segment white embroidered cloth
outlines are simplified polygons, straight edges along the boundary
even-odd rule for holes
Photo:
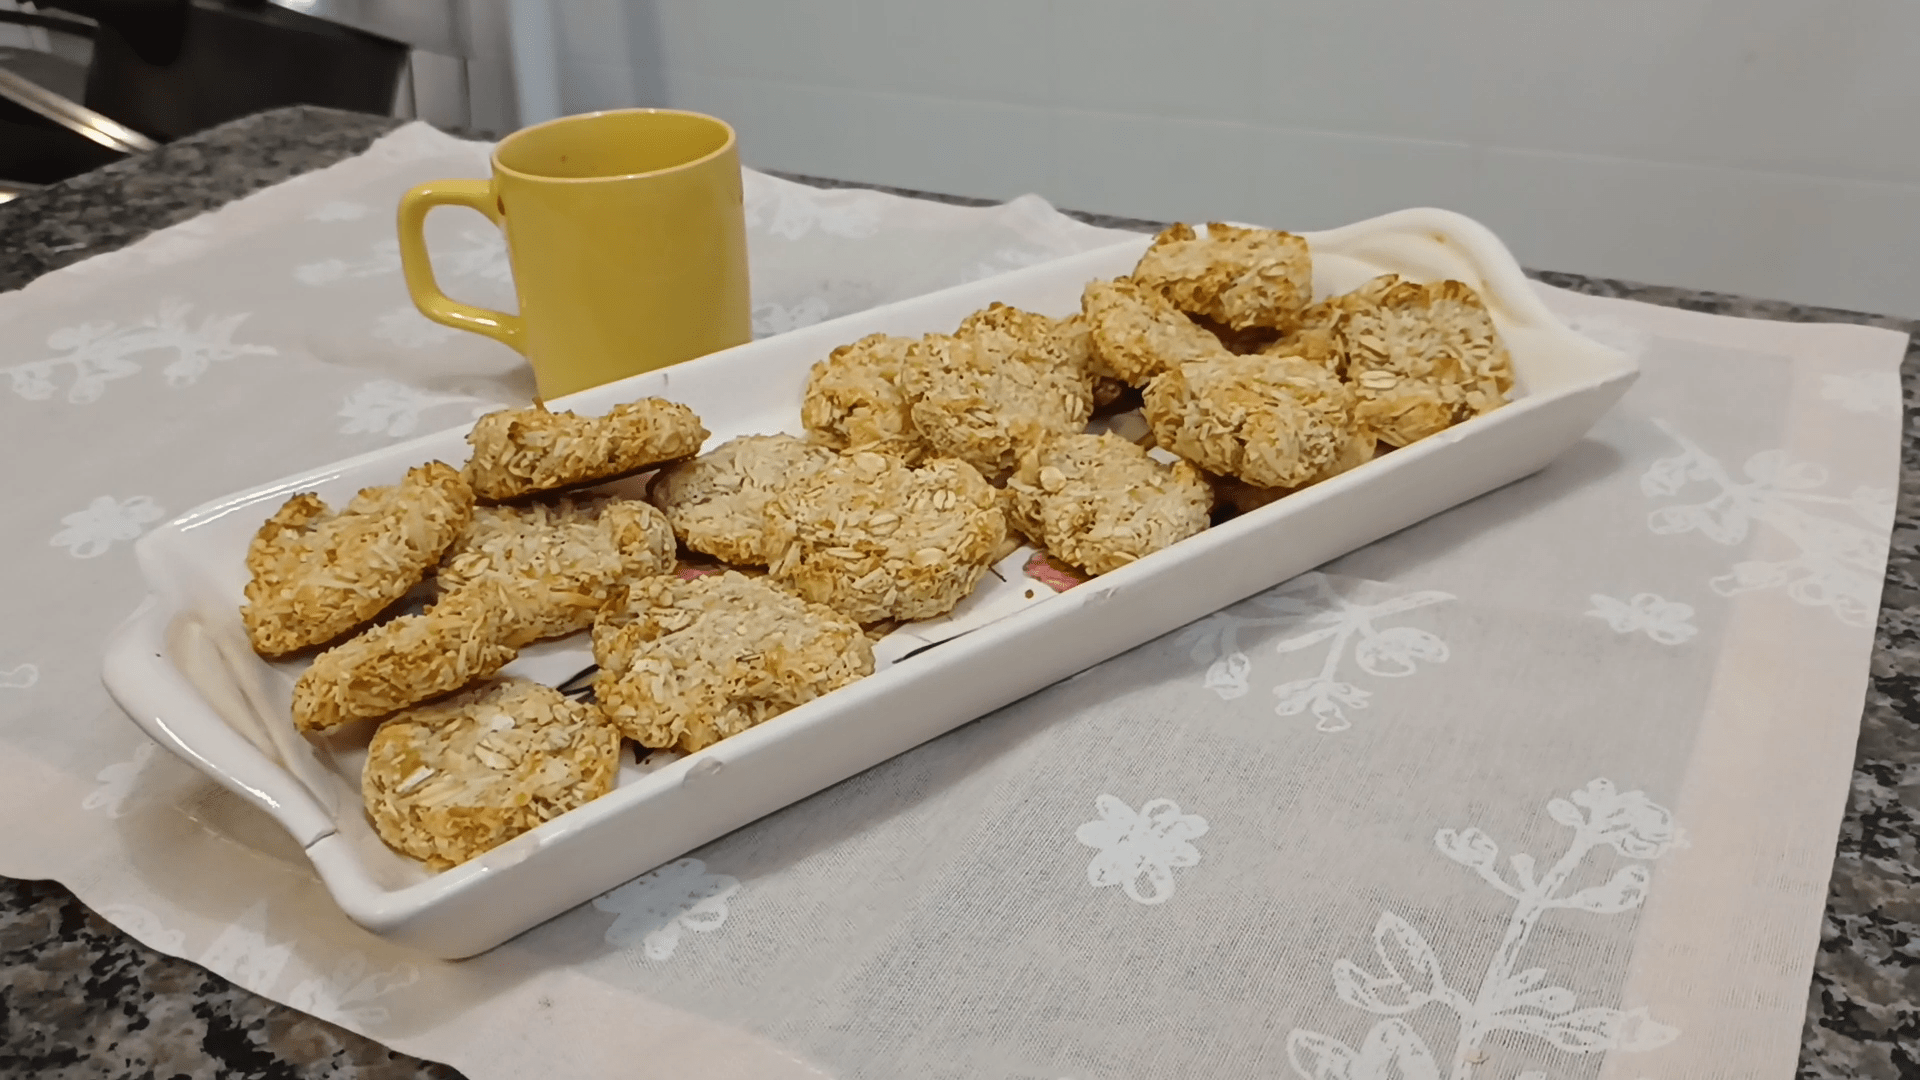
[[[481,958],[453,964],[421,959],[362,933],[333,908],[299,851],[276,827],[143,739],[99,686],[100,643],[144,593],[128,543],[155,522],[211,498],[527,396],[531,382],[504,348],[424,321],[399,280],[390,208],[415,181],[486,173],[486,149],[410,126],[364,154],[0,296],[0,443],[10,477],[0,531],[0,808],[0,874],[59,880],[127,932],[257,991],[475,1077],[1196,1077],[1786,1077],[1792,1072],[1864,690],[1898,471],[1900,335],[1872,328],[1755,323],[1541,290],[1563,316],[1641,359],[1643,378],[1592,436],[1547,470],[1076,677],[624,885]],[[975,210],[748,176],[756,331],[764,334],[1112,241],[1031,198]],[[479,303],[511,302],[500,236],[478,218],[443,212],[430,226],[442,282]]]

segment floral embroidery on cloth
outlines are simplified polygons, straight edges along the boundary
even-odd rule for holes
[[[1372,603],[1360,603],[1343,594],[1354,590],[1322,573],[1310,572],[1236,606],[1270,613],[1253,617],[1227,609],[1192,624],[1175,639],[1175,645],[1190,645],[1193,660],[1208,664],[1202,684],[1226,701],[1246,695],[1253,663],[1239,645],[1240,630],[1274,626],[1301,631],[1281,639],[1273,650],[1282,655],[1330,643],[1319,672],[1275,686],[1276,714],[1289,717],[1311,711],[1320,732],[1339,732],[1352,725],[1346,710],[1366,708],[1372,693],[1337,677],[1351,647],[1353,661],[1364,673],[1396,679],[1414,674],[1422,663],[1444,663],[1451,655],[1445,642],[1430,631],[1404,626],[1379,628],[1375,621],[1453,599],[1454,595],[1434,590],[1411,591]]]
[[[1603,619],[1616,633],[1627,634],[1644,631],[1652,640],[1665,645],[1679,645],[1691,639],[1699,632],[1691,621],[1695,613],[1693,607],[1685,603],[1667,600],[1654,593],[1640,593],[1625,601],[1595,593],[1589,598],[1593,607],[1585,614]]]
[[[1568,882],[1595,848],[1609,847],[1626,860],[1656,860],[1682,839],[1669,811],[1638,791],[1621,792],[1602,777],[1564,799],[1555,797],[1546,805],[1549,818],[1575,832],[1565,852],[1542,870],[1530,854],[1512,854],[1503,873],[1497,843],[1478,828],[1437,830],[1434,842],[1441,855],[1471,870],[1516,905],[1501,940],[1473,994],[1448,984],[1437,954],[1417,928],[1392,912],[1381,913],[1373,932],[1374,964],[1368,968],[1343,959],[1333,966],[1334,994],[1347,1004],[1387,1018],[1375,1024],[1359,1049],[1320,1033],[1295,1028],[1287,1038],[1288,1057],[1296,1073],[1307,1080],[1338,1077],[1348,1080],[1439,1080],[1441,1065],[1424,1039],[1399,1017],[1435,1003],[1455,1015],[1458,1023],[1456,1045],[1447,1060],[1449,1080],[1469,1080],[1476,1066],[1489,1060],[1482,1041],[1499,1031],[1531,1036],[1572,1054],[1651,1050],[1674,1040],[1679,1030],[1651,1019],[1646,1008],[1577,1007],[1573,991],[1549,984],[1545,967],[1518,968],[1519,958],[1543,916],[1555,910],[1614,916],[1641,906],[1652,876],[1644,861],[1620,868],[1605,882],[1566,893]]]
[[[1709,586],[1722,597],[1781,587],[1796,603],[1826,608],[1847,625],[1870,626],[1875,620],[1893,507],[1892,492],[1862,486],[1845,495],[1820,492],[1830,479],[1827,468],[1795,459],[1778,448],[1753,454],[1744,464],[1744,479],[1737,478],[1704,449],[1662,425],[1683,452],[1654,462],[1639,481],[1648,498],[1672,498],[1702,483],[1718,490],[1704,501],[1665,506],[1650,513],[1647,526],[1657,536],[1696,532],[1721,546],[1743,544],[1755,524],[1767,525],[1798,547],[1799,555],[1780,561],[1746,560],[1735,563],[1729,573],[1709,579]]]
[[[105,495],[94,498],[85,509],[63,516],[62,523],[66,526],[48,541],[53,546],[66,548],[74,558],[94,558],[106,553],[115,542],[133,540],[144,532],[147,525],[162,518],[163,510],[148,496],[136,496],[121,500]]]
[[[721,928],[729,917],[729,901],[741,888],[740,882],[732,876],[708,873],[705,862],[696,858],[681,858],[652,870],[592,901],[595,908],[618,916],[605,932],[606,943],[625,949],[638,945],[648,960],[662,961],[672,958],[685,932],[711,933]]]
[[[202,965],[253,991],[264,994],[270,993],[291,956],[292,944],[271,942],[267,936],[268,904],[262,899],[251,905],[232,923],[225,927],[199,958]]]
[[[512,279],[504,235],[498,228],[477,225],[460,230],[458,245],[430,245],[435,272],[441,277],[473,277],[508,284]],[[341,281],[381,276],[398,272],[401,266],[398,241],[390,238],[377,241],[366,256],[356,259],[331,258],[303,264],[294,269],[295,278],[308,286],[325,286]]]
[[[371,970],[366,955],[354,949],[341,956],[331,972],[300,981],[290,989],[286,1001],[291,1006],[314,1014],[342,1018],[370,1027],[388,1021],[390,1011],[379,1000],[417,981],[420,973],[413,965],[402,963],[386,971]]]
[[[105,810],[110,818],[120,818],[124,812],[125,805],[140,774],[152,759],[158,747],[152,742],[144,741],[134,749],[129,760],[112,764],[101,769],[96,775],[99,785],[82,800],[82,808],[88,810]]]
[[[375,380],[362,385],[346,398],[336,414],[345,419],[338,430],[343,434],[380,433],[396,438],[412,434],[418,429],[421,413],[444,406],[459,405],[493,407],[471,396],[422,390],[391,380]]]
[[[1114,795],[1102,794],[1095,800],[1100,819],[1080,825],[1075,834],[1077,841],[1098,851],[1087,867],[1087,881],[1096,888],[1118,885],[1126,896],[1140,905],[1156,905],[1166,902],[1175,892],[1173,869],[1197,866],[1201,856],[1189,841],[1205,834],[1209,826],[1203,817],[1181,813],[1177,804],[1165,798],[1150,800],[1137,812]]]
[[[247,355],[276,355],[273,346],[235,343],[232,338],[249,314],[206,315],[195,326],[187,321],[192,306],[176,299],[161,302],[154,314],[124,326],[111,321],[88,322],[58,330],[48,336],[46,346],[62,355],[0,368],[19,397],[35,401],[51,399],[58,387],[54,376],[64,371],[68,377],[66,400],[74,405],[98,401],[109,382],[140,373],[144,367],[133,358],[149,352],[172,351],[175,357],[161,370],[170,388],[193,385],[211,364]]]
[[[104,905],[98,913],[108,921],[138,939],[163,952],[178,955],[185,950],[185,934],[180,930],[166,926],[159,916],[147,908],[132,904],[121,903]]]

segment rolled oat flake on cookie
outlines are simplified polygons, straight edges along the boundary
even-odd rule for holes
[[[443,700],[403,712],[383,723],[372,739],[362,777],[362,793],[368,815],[382,839],[394,849],[445,871],[614,789],[620,759],[621,735],[593,706],[571,700],[552,688],[515,677],[488,682]]]
[[[856,622],[826,607],[803,600],[761,578],[730,572],[691,579],[657,577],[635,583],[596,622],[593,651],[599,668],[594,691],[604,713],[623,733],[643,746],[694,752],[856,680],[873,671],[872,643]]]
[[[691,408],[656,397],[615,406],[603,416],[582,417],[570,412],[551,412],[542,404],[490,413],[477,420],[467,438],[473,452],[463,472],[479,499],[498,502],[558,489],[577,487],[636,473],[661,464],[694,456],[709,434]]]
[[[337,514],[313,494],[294,495],[260,528],[249,547],[245,561],[250,574],[240,615],[255,650],[266,656],[279,656],[332,641],[373,619],[419,583],[468,525],[475,504],[472,489],[450,465],[434,462],[411,469],[399,484],[365,488]]]
[[[790,435],[747,435],[727,442],[696,459],[666,467],[651,482],[648,497],[665,515],[676,537],[690,549],[737,565],[765,565],[769,560],[765,506],[781,490],[810,478],[838,458],[827,448]]]
[[[809,600],[826,605],[863,624],[890,619],[924,619],[946,613],[974,589],[1006,538],[1007,524],[1000,494],[971,466],[955,459],[935,459],[916,469],[877,453],[848,454],[804,483],[783,491],[767,504],[772,578]]]

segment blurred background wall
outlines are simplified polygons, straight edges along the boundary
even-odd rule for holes
[[[553,114],[641,103],[711,111],[737,126],[747,162],[762,167],[967,195],[1006,197],[1033,190],[1064,207],[1152,218],[1231,218],[1306,230],[1418,203],[1457,208],[1490,224],[1533,266],[1891,312],[1920,313],[1920,5],[1901,0],[1452,0],[810,0],[486,0],[507,6],[518,35],[516,102]]]
[[[276,7],[388,33],[412,50],[392,111],[489,136],[556,115],[633,104],[712,111],[738,127],[745,161],[762,168],[997,199],[1035,191],[1062,207],[1157,219],[1231,218],[1296,229],[1322,228],[1412,204],[1450,206],[1486,221],[1532,266],[1920,316],[1920,4],[1903,0],[989,0],[273,0]],[[0,53],[47,67],[70,47],[36,28],[0,26]]]

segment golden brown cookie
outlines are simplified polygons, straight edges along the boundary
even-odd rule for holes
[[[1060,319],[1036,313],[995,301],[965,317],[955,331],[955,336],[999,341],[1001,349],[1010,350],[1020,349],[1049,353],[1056,362],[1085,369],[1091,363],[1089,328],[1083,315],[1078,312]]]
[[[1021,531],[1037,540],[1050,554],[1095,574],[1107,573],[1207,528],[1213,495],[1201,474],[1184,460],[1168,466],[1152,458],[1146,450],[1115,434],[1082,434],[1052,438],[1027,452],[1007,487],[1012,497],[1012,518]]]
[[[463,472],[479,499],[501,501],[551,490],[581,486],[645,470],[656,465],[693,456],[709,434],[691,408],[661,399],[650,398],[615,406],[604,416],[581,417],[571,412],[550,413],[541,402],[527,408],[497,411],[480,417],[467,437],[473,453]]]
[[[1503,405],[1514,384],[1511,360],[1478,293],[1464,283],[1450,280],[1424,286],[1385,274],[1344,299],[1346,311],[1337,324],[1336,337],[1346,362],[1345,376],[1355,395],[1354,413],[1357,421],[1378,431],[1380,440],[1400,447]]]
[[[459,590],[486,579],[502,584],[510,598],[513,629],[507,643],[516,647],[544,638],[563,636],[591,627],[595,613],[622,581],[672,571],[676,552],[673,533],[662,513],[643,501],[604,497],[559,498],[525,504],[477,508],[469,528],[449,551],[437,576],[443,590]]]
[[[1132,386],[1143,386],[1154,376],[1179,364],[1224,355],[1228,352],[1216,336],[1196,324],[1156,291],[1126,279],[1090,282],[1083,291],[1083,310],[1089,330],[1090,356],[1097,365]]]
[[[1092,375],[1112,377],[1112,373],[1101,368],[1093,357],[1090,326],[1082,312],[1076,312],[1064,317],[1048,319],[1052,326],[1052,335],[1069,360],[1089,370]],[[1003,306],[995,302],[988,310]]]
[[[768,503],[770,576],[808,600],[825,604],[862,624],[888,619],[925,619],[945,613],[973,590],[1005,538],[1007,525],[997,492],[973,467],[954,459],[936,459],[916,469],[882,455],[864,452],[847,455],[806,482],[784,490]]]
[[[474,492],[453,467],[435,462],[410,469],[400,484],[363,489],[336,515],[315,494],[296,494],[263,525],[250,544],[245,562],[251,575],[240,614],[254,648],[265,656],[278,656],[329,642],[375,617],[420,582],[467,525],[474,507]]]
[[[1337,321],[1345,313],[1346,295],[1310,305],[1295,316],[1279,338],[1257,350],[1263,355],[1304,359],[1315,363],[1339,375],[1344,375],[1346,362],[1336,334]]]
[[[491,675],[514,659],[518,650],[508,643],[516,634],[511,595],[499,582],[481,581],[446,596],[420,614],[403,616],[375,627],[320,654],[294,685],[291,710],[298,730],[309,733],[321,732],[361,719],[380,717],[459,689]]]
[[[1078,336],[1062,332],[1055,320],[1001,305],[971,315],[955,335],[930,334],[911,348],[901,369],[900,386],[910,399],[914,426],[932,453],[961,459],[990,477],[1002,475],[1014,468],[1021,450],[1044,436],[1082,431],[1093,409],[1092,388],[1084,354],[1075,355],[1071,350]]]
[[[804,601],[760,578],[729,572],[690,580],[659,576],[635,583],[595,627],[596,696],[604,713],[625,735],[646,747],[672,747],[690,754],[849,683],[873,671],[872,643],[856,622],[824,606]]]
[[[1203,237],[1187,224],[1175,224],[1158,235],[1133,272],[1133,279],[1161,293],[1185,313],[1209,318],[1237,331],[1255,327],[1282,328],[1291,316],[1309,304],[1313,294],[1312,261],[1305,239],[1285,232],[1212,223]]]
[[[910,402],[898,385],[899,369],[915,339],[874,334],[840,347],[812,367],[801,404],[801,420],[810,438],[824,446],[839,450],[868,450],[897,456],[911,463],[918,462],[925,448],[912,424]]]
[[[1221,359],[1183,365],[1156,378],[1144,393],[1146,417],[1160,446],[1211,472],[1234,476],[1260,487],[1298,487],[1323,478],[1358,455],[1362,445],[1371,456],[1372,436],[1354,429],[1350,391],[1329,371],[1311,362],[1289,358],[1229,355]]]
[[[362,779],[363,800],[370,819],[386,844],[439,872],[464,862],[614,789],[620,763],[621,735],[593,706],[578,703],[550,688],[523,679],[508,678],[478,686],[441,701],[397,714],[382,724],[372,737]]]
[[[663,511],[676,537],[690,549],[741,565],[764,565],[769,561],[765,507],[776,492],[810,477],[837,459],[833,451],[791,435],[750,435],[730,440],[699,458],[662,469],[649,488],[648,498]]]
[[[1054,336],[1070,359],[1082,366],[1088,374],[1094,416],[1138,405],[1137,392],[1106,365],[1098,356],[1093,345],[1091,324],[1085,313],[1076,313],[1063,318],[1052,320]],[[995,302],[988,310],[1005,306]]]
[[[1126,407],[1129,400],[1137,406],[1137,393],[1095,357],[1092,344],[1091,326],[1083,312],[1056,319],[995,302],[964,320],[955,335],[966,336],[970,333],[1010,332],[1025,339],[1045,339],[1058,348],[1062,359],[1080,367],[1087,373],[1093,414]]]

